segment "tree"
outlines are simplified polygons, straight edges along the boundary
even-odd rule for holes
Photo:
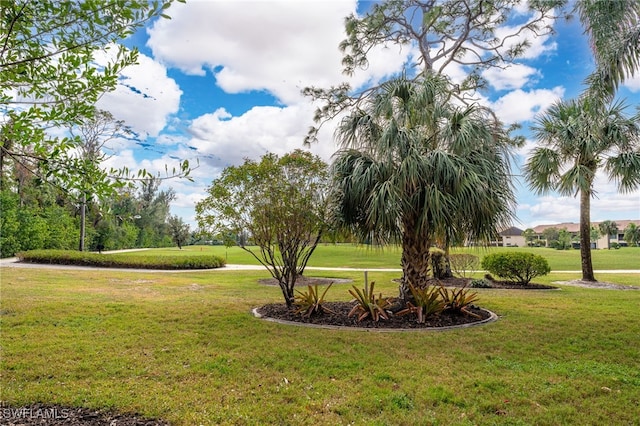
[[[184,244],[188,242],[191,236],[190,232],[190,228],[188,224],[184,223],[180,217],[176,216],[171,216],[168,220],[168,224],[172,239],[175,244],[176,244],[180,250]]]
[[[343,148],[336,154],[333,166],[337,204],[335,213],[341,226],[351,227],[363,240],[370,239],[380,242],[399,241],[402,246],[403,283],[400,297],[405,298],[410,284],[416,287],[427,285],[430,265],[429,249],[436,240],[451,241],[469,240],[488,243],[512,221],[514,199],[507,152],[511,142],[503,128],[482,109],[472,106],[458,106],[451,102],[448,80],[435,74],[427,74],[423,80],[410,80],[401,78],[387,82],[359,109],[343,119],[335,135]]]
[[[590,198],[595,195],[593,187],[596,172],[602,168],[608,175],[609,179],[618,182],[618,191],[623,192],[632,191],[640,185],[640,113],[630,117],[625,113],[626,107],[622,102],[610,103],[603,112],[600,102],[588,97],[575,100],[557,102],[536,120],[536,124],[532,127],[535,137],[541,146],[535,148],[524,166],[524,173],[531,189],[540,194],[556,191],[562,195],[569,196],[580,194],[580,239],[582,279],[588,281],[595,281],[591,259],[590,238]]]
[[[640,227],[633,223],[629,223],[624,231],[624,240],[631,246],[636,246],[640,245]]]
[[[279,284],[287,306],[292,306],[294,298],[294,287],[298,277],[302,274],[322,235],[327,226],[327,215],[328,167],[320,158],[302,150],[296,150],[281,157],[270,153],[263,156],[259,162],[246,159],[243,165],[227,167],[208,189],[208,196],[196,205],[197,218],[200,228],[213,228],[214,232],[239,235],[246,234],[259,249],[250,248],[245,241],[237,241],[241,248],[249,253],[266,267]]]
[[[525,239],[527,246],[531,246],[533,245],[533,241],[536,235],[535,231],[531,228],[526,228],[528,229],[524,230],[522,235]]]
[[[546,247],[550,247],[552,246],[554,242],[558,241],[559,235],[559,231],[558,229],[554,227],[549,227],[551,228],[547,228],[542,231],[542,235],[545,240],[546,244],[545,245]]]
[[[595,70],[587,77],[586,81],[588,88],[586,95],[601,101],[605,104],[612,101],[618,87],[626,78],[633,77],[640,67],[640,24],[640,2],[633,0],[602,1],[598,0],[582,0],[575,2],[575,10],[579,16],[586,33],[589,35],[596,65]]]
[[[67,188],[75,190],[80,208],[80,230],[79,251],[83,251],[85,246],[85,220],[87,203],[91,201],[94,192],[105,198],[114,187],[109,181],[105,171],[100,168],[100,164],[108,158],[105,150],[110,142],[117,138],[127,138],[134,134],[131,130],[123,121],[115,119],[111,113],[107,111],[97,110],[92,117],[88,119],[76,128],[69,129],[71,136],[78,139],[78,153],[71,153],[72,157],[67,160],[70,164],[74,164],[73,173],[80,172],[77,180],[70,178],[65,181],[75,183],[74,188]]]
[[[121,46],[118,42],[132,34],[146,22],[158,16],[168,17],[163,13],[175,0],[149,1],[145,0],[94,2],[47,0],[36,1],[24,0],[4,0],[2,4],[2,18],[0,22],[0,124],[2,137],[0,141],[0,167],[10,158],[44,181],[50,181],[70,191],[80,186],[88,171],[94,173],[94,193],[107,188],[124,175],[128,175],[128,170],[112,171],[110,176],[98,167],[78,169],[78,158],[69,154],[81,145],[81,140],[68,135],[55,138],[51,130],[64,129],[81,124],[95,117],[95,103],[103,93],[115,89],[119,73],[124,67],[136,63],[138,52]],[[105,53],[113,59],[106,64],[96,65],[97,53]],[[178,175],[188,175],[188,162],[182,162]]]
[[[616,237],[619,230],[618,226],[615,222],[608,220],[600,223],[598,226],[599,231],[602,236],[606,236],[607,244],[607,249],[610,250],[610,235],[616,235]]]
[[[415,47],[418,54],[408,58],[403,68],[406,75],[418,79],[432,73],[445,75],[450,67],[461,67],[467,74],[464,80],[457,83],[453,94],[468,103],[473,100],[476,90],[487,86],[481,71],[494,67],[504,68],[523,55],[531,44],[531,39],[552,33],[552,24],[559,15],[557,8],[565,4],[566,0],[531,1],[526,4],[527,12],[512,20],[516,6],[521,12],[524,4],[519,0],[494,1],[480,0],[387,0],[373,5],[363,17],[351,15],[345,19],[346,38],[339,46],[343,54],[343,72],[350,76],[358,69],[367,69],[369,62],[369,56],[376,47],[394,45],[408,49]],[[322,123],[335,117],[342,112],[356,107],[370,95],[376,93],[380,86],[371,87],[361,90],[355,90],[347,83],[326,89],[314,87],[305,88],[303,93],[320,102],[314,118],[319,127],[312,127],[305,140],[308,144],[316,140],[318,131]]]

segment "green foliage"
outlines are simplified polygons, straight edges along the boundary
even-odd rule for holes
[[[441,76],[428,74],[417,79],[398,78],[385,83],[357,109],[343,119],[336,133],[342,149],[336,153],[333,165],[336,203],[334,214],[340,226],[351,228],[363,241],[372,240],[383,244],[393,240],[400,241],[403,249],[402,267],[405,277],[416,286],[423,286],[431,267],[426,251],[438,240],[448,244],[466,239],[483,242],[490,241],[500,227],[512,221],[514,194],[507,152],[513,143],[504,127],[487,116],[485,110],[472,106],[462,106],[452,101],[450,81]]]
[[[482,268],[500,277],[510,280],[514,280],[520,284],[525,285],[529,283],[534,277],[546,275],[551,271],[547,261],[544,257],[532,253],[518,252],[504,252],[502,253],[493,253],[484,257],[481,263]]]
[[[315,286],[308,285],[308,290],[304,292],[296,290],[297,293],[294,304],[296,307],[295,313],[300,314],[304,317],[310,317],[313,315],[321,313],[333,313],[330,309],[324,305],[324,299],[326,294],[333,283],[330,283],[325,289],[323,293],[320,295],[317,283]]]
[[[12,256],[21,249],[21,243],[19,238],[20,222],[18,214],[18,197],[14,194],[8,191],[0,191],[0,257],[4,258]]]
[[[558,231],[557,239],[550,242],[550,246],[558,250],[567,250],[572,248],[572,235],[564,228]]]
[[[616,250],[620,248],[620,244],[616,242],[612,242],[614,243],[610,243],[610,248],[616,249]]]
[[[479,299],[476,292],[471,293],[470,290],[464,287],[458,288],[448,288],[441,286],[439,289],[441,295],[445,310],[449,310],[459,314],[464,313],[478,318],[479,316],[469,311],[467,308]]]
[[[482,279],[475,279],[470,282],[470,287],[473,288],[490,288],[492,287],[490,283],[488,280]]]
[[[472,254],[466,253],[454,253],[449,256],[449,261],[452,273],[460,277],[466,277],[478,268],[479,264],[479,257]]]
[[[634,223],[629,223],[624,231],[624,240],[631,246],[640,246],[640,226],[638,226]]]
[[[119,268],[162,269],[172,270],[189,269],[211,269],[223,267],[226,262],[220,257],[211,255],[207,256],[192,255],[188,256],[163,256],[145,255],[132,257],[124,253],[107,254],[62,250],[35,250],[17,253],[19,261],[38,263]]]
[[[406,303],[406,308],[396,313],[399,315],[416,314],[418,323],[424,323],[427,318],[440,313],[445,309],[445,302],[442,297],[439,287],[435,286],[429,286],[417,288],[410,284],[409,285],[410,290],[414,300]]]
[[[640,111],[628,113],[626,104],[622,101],[608,101],[596,97],[584,96],[576,99],[559,101],[546,110],[537,120],[532,130],[539,144],[532,152],[523,169],[524,174],[531,189],[540,194],[544,194],[555,191],[564,196],[580,196],[580,237],[582,280],[595,280],[591,257],[590,234],[590,198],[594,196],[593,184],[598,171],[604,171],[609,180],[617,183],[619,192],[631,192],[640,186]]]
[[[302,150],[296,150],[281,157],[271,153],[264,155],[259,162],[247,159],[242,165],[225,168],[220,177],[215,180],[207,190],[208,196],[196,205],[197,218],[200,228],[213,233],[242,236],[249,235],[257,249],[249,247],[245,238],[238,238],[238,245],[248,252],[259,262],[266,267],[279,284],[286,302],[290,306],[294,298],[294,287],[297,277],[302,274],[307,263],[318,244],[327,226],[328,213],[327,202],[329,179],[328,167],[319,157]]]
[[[177,216],[170,216],[168,220],[168,226],[171,234],[171,238],[174,243],[181,249],[189,240],[190,236],[190,228],[188,224],[185,224],[181,218]]]
[[[378,322],[381,319],[388,319],[389,317],[385,309],[389,306],[388,300],[382,298],[382,294],[375,296],[374,289],[375,282],[372,281],[368,286],[365,282],[365,287],[361,290],[354,285],[352,289],[348,292],[355,298],[356,304],[348,314],[349,317],[356,315],[359,322],[368,317],[370,317],[374,322]]]
[[[40,179],[62,187],[80,200],[87,189],[99,197],[110,193],[122,184],[119,178],[129,174],[127,169],[106,171],[99,167],[96,159],[76,155],[76,151],[82,146],[82,138],[71,135],[56,137],[50,135],[92,121],[96,116],[95,104],[101,95],[115,89],[122,69],[137,62],[138,52],[118,44],[154,17],[162,16],[173,0],[151,2],[144,0],[97,2],[7,0],[2,2],[2,18],[0,22],[0,32],[2,36],[2,53],[0,57],[0,129],[3,136],[0,145],[4,154],[18,161]],[[181,164],[181,173],[188,174],[188,164]],[[104,63],[99,63],[98,57],[109,57]]]

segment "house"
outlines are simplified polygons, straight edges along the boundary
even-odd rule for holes
[[[525,238],[523,235],[523,230],[516,227],[511,227],[504,230],[499,233],[501,240],[495,245],[506,247],[511,247],[526,246]]]

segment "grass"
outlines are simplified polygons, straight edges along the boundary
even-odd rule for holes
[[[0,365],[1,400],[17,405],[38,402],[111,409],[163,418],[177,425],[210,424],[438,424],[477,425],[636,424],[640,397],[640,291],[595,290],[567,286],[558,291],[479,290],[480,304],[501,315],[498,322],[479,327],[444,332],[386,333],[323,330],[280,325],[257,320],[248,313],[252,307],[281,300],[280,289],[257,284],[257,279],[269,277],[266,271],[239,271],[185,272],[177,274],[2,268],[0,314],[2,337]],[[398,286],[391,281],[398,273],[368,272],[384,295],[394,295]],[[346,300],[350,284],[334,285],[326,296],[330,300]],[[314,271],[314,275],[352,278],[362,287],[362,273]],[[612,281],[640,281],[640,275],[628,273],[601,276]],[[577,278],[573,274],[552,274],[540,282]]]
[[[383,248],[373,248],[366,246],[356,246],[349,244],[326,244],[318,246],[310,260],[309,266],[324,267],[377,268],[400,268],[401,249],[397,246]],[[521,251],[530,252],[541,255],[547,259],[553,271],[576,271],[581,269],[580,256],[580,250],[558,250],[547,248],[494,248],[485,249],[473,248],[456,249],[451,252],[470,253],[481,258],[485,255],[496,251]],[[592,250],[594,270],[640,270],[640,247],[629,247],[616,250]],[[153,255],[175,255],[212,254],[225,258],[228,264],[259,264],[252,256],[237,246],[227,248],[223,246],[188,246],[180,250],[176,248],[152,249]],[[129,252],[129,256],[146,256],[150,251]]]

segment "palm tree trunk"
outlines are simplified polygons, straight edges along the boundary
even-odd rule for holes
[[[401,263],[403,271],[403,276],[401,285],[399,298],[404,304],[410,296],[409,283],[416,287],[425,287],[427,284],[431,267],[431,258],[429,252],[431,245],[431,241],[419,235],[416,235],[410,231],[405,231],[403,236],[402,245],[402,252]]]
[[[587,281],[596,281],[593,270],[591,254],[590,233],[590,191],[580,190],[580,244],[581,256],[582,276],[582,280]]]

